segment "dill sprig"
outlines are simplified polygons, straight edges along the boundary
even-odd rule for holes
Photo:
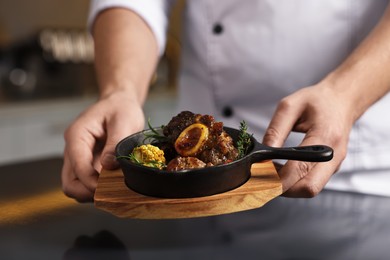
[[[249,148],[251,145],[251,137],[254,135],[252,134],[247,133],[248,127],[245,121],[244,120],[240,122],[240,130],[237,142],[237,147],[239,155],[237,156],[240,158],[244,157],[247,153]]]

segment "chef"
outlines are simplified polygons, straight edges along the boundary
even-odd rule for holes
[[[289,257],[298,252],[291,244],[307,243],[313,245],[313,233],[320,243],[296,254],[297,259],[314,257],[321,250],[324,259],[382,259],[389,243],[385,237],[390,231],[390,224],[385,221],[390,212],[390,117],[386,114],[390,109],[390,11],[388,1],[348,0],[256,0],[236,1],[195,0],[186,2],[183,24],[182,53],[178,111],[188,110],[203,114],[211,114],[228,126],[236,127],[244,119],[256,138],[271,146],[282,146],[324,144],[334,148],[334,159],[326,163],[287,161],[278,172],[282,182],[284,195],[258,210],[218,217],[217,225],[239,245],[255,243],[265,256],[276,257],[281,252],[268,244],[270,240],[278,248],[285,248]],[[95,42],[95,61],[100,93],[99,100],[78,117],[65,133],[66,144],[62,177],[64,193],[80,201],[91,201],[97,182],[98,172],[101,166],[110,170],[117,166],[113,152],[116,144],[122,138],[143,128],[145,122],[142,106],[147,94],[149,82],[165,46],[168,16],[174,1],[92,0],[89,23]],[[94,153],[99,145],[103,147],[99,152]]]

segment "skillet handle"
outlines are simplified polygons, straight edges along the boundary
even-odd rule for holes
[[[325,162],[331,160],[333,157],[333,150],[331,147],[323,145],[302,146],[298,147],[287,147],[279,148],[266,146],[261,144],[259,148],[252,154],[252,161],[258,161],[268,159],[280,159],[293,160],[315,162]]]

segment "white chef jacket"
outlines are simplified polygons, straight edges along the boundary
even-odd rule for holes
[[[230,0],[187,0],[184,16],[182,62],[179,95],[179,111],[188,110],[198,113],[213,115],[227,126],[238,127],[240,121],[245,120],[257,139],[261,140],[279,100],[300,88],[316,84],[343,61],[367,34],[381,17],[389,0],[315,0],[248,0],[244,1]],[[333,176],[325,188],[381,195],[390,196],[390,118],[387,114],[390,110],[390,95],[389,93],[367,111],[355,124],[351,133],[347,156],[338,173]],[[100,11],[110,7],[124,7],[137,12],[151,28],[158,42],[160,53],[164,50],[167,19],[172,1],[156,0],[97,0],[92,2],[89,18],[89,26]],[[285,146],[297,145],[302,138],[302,134],[291,134]]]

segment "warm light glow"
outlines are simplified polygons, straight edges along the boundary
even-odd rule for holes
[[[6,202],[0,202],[0,225],[7,224],[19,224],[28,223],[37,219],[40,215],[49,213],[61,209],[68,207],[77,205],[77,202],[69,198],[64,195],[61,189],[39,194],[34,196],[30,196],[22,199],[9,200]]]

